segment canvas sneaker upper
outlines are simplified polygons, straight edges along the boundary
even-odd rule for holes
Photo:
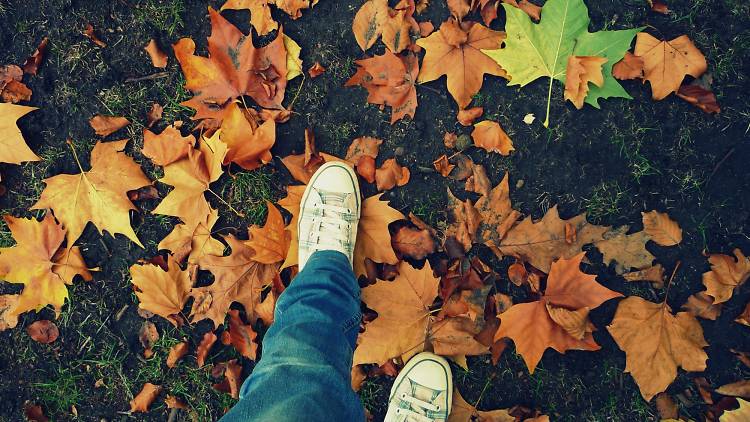
[[[423,352],[413,357],[405,366],[396,379],[392,388],[387,412],[384,422],[445,422],[450,414],[453,389],[451,371],[448,362],[443,358],[428,352]]]
[[[320,167],[311,178],[301,200],[298,224],[299,252],[298,259],[300,272],[309,258],[315,251],[324,250],[334,250],[343,253],[352,262],[361,208],[360,192],[357,178],[352,168],[345,163],[335,162],[329,162]]]

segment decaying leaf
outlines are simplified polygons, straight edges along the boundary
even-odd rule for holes
[[[448,158],[445,154],[440,157],[437,160],[433,161],[433,165],[440,175],[446,178],[456,166],[450,163]]]
[[[362,289],[362,301],[378,313],[378,318],[367,324],[364,332],[360,334],[357,348],[354,355],[354,364],[373,363],[381,365],[391,358],[400,357],[405,361],[423,349],[432,317],[428,309],[437,296],[439,280],[433,276],[432,269],[428,263],[419,271],[406,262],[400,262],[399,267],[399,274],[393,282],[381,281]]]
[[[698,84],[691,83],[680,87],[676,94],[680,98],[699,108],[707,113],[719,113],[721,110],[714,93],[710,90]]]
[[[46,55],[49,41],[48,37],[44,37],[37,47],[32,55],[26,59],[22,67],[25,74],[36,75],[39,67],[44,59]]]
[[[660,213],[656,211],[642,212],[642,217],[644,228],[644,232],[649,235],[652,241],[662,246],[673,246],[679,244],[682,240],[682,231],[678,224],[665,213]]]
[[[151,358],[154,354],[153,350],[154,344],[159,340],[160,336],[156,326],[153,322],[147,320],[143,322],[138,333],[138,338],[140,342],[144,349],[143,353],[145,358]]]
[[[308,74],[309,74],[311,78],[315,78],[323,74],[326,70],[319,62],[315,62],[308,70]]]
[[[20,295],[8,294],[0,295],[0,332],[15,327],[18,322],[18,315],[13,313],[13,311],[18,301]]]
[[[711,270],[703,274],[702,279],[703,283],[707,288],[706,293],[714,298],[714,303],[721,303],[725,302],[731,298],[735,288],[745,283],[750,277],[750,258],[745,256],[739,248],[733,251],[735,257],[721,254],[710,254],[707,259],[711,265]]]
[[[481,88],[485,74],[507,77],[506,71],[501,68],[495,61],[481,51],[499,49],[506,35],[502,32],[494,31],[478,23],[470,22],[460,22],[450,19],[441,25],[439,30],[427,37],[417,40],[417,45],[424,48],[426,52],[418,78],[419,83],[433,81],[446,74],[448,90],[457,103],[460,109],[467,108],[472,98]]]
[[[651,282],[655,288],[662,288],[664,284],[664,268],[659,264],[640,270],[621,274],[624,279],[631,282],[640,281],[644,281]]]
[[[734,321],[734,322],[750,327],[750,301],[745,307],[743,311]],[[0,332],[2,329],[2,319],[1,317],[2,313],[2,309],[0,307]],[[720,311],[722,304],[713,305],[719,307]],[[1,300],[2,296],[0,296],[0,303],[2,303]],[[712,298],[708,297],[710,298],[712,303]]]
[[[98,37],[94,28],[92,24],[88,23],[84,29],[83,35],[90,40],[99,47],[103,48],[108,45],[100,39]]]
[[[490,152],[495,152],[505,156],[509,155],[511,151],[515,150],[512,141],[507,134],[497,122],[487,120],[474,124],[474,130],[470,133],[475,145]]]
[[[162,389],[161,386],[152,384],[147,382],[143,386],[141,391],[130,401],[130,413],[136,413],[140,412],[144,413],[148,412],[151,405],[159,395]]]
[[[59,336],[59,331],[57,326],[52,321],[46,320],[38,320],[29,325],[26,330],[28,335],[35,341],[44,344],[48,344],[54,342]]]
[[[408,226],[401,226],[393,235],[391,241],[394,250],[401,256],[407,256],[413,259],[419,260],[436,251],[436,242],[429,230],[416,228]]]
[[[175,396],[169,395],[167,395],[164,400],[164,402],[167,406],[167,408],[172,409],[187,409],[187,404],[184,402],[179,398]]]
[[[644,82],[649,81],[651,85],[653,100],[660,100],[679,89],[685,76],[699,77],[707,70],[707,63],[704,56],[687,36],[683,35],[669,41],[663,40],[661,41],[647,33],[638,33],[634,54],[643,58],[644,66]]]
[[[750,399],[750,380],[743,380],[724,385],[716,389],[715,391],[720,394],[735,397],[741,397],[745,399]]]
[[[91,168],[88,172],[79,166],[81,173],[76,175],[62,174],[45,179],[46,186],[39,200],[31,209],[52,209],[56,218],[67,228],[68,245],[72,245],[80,236],[88,222],[92,222],[101,233],[105,230],[113,234],[121,233],[143,248],[130,224],[130,210],[136,210],[126,193],[151,184],[150,180],[144,175],[139,165],[123,152],[128,140],[97,142],[92,151],[90,160]]]
[[[633,234],[627,234],[629,226],[623,226],[609,231],[603,234],[604,239],[596,242],[595,245],[603,255],[603,261],[607,264],[614,262],[616,263],[615,269],[618,274],[622,274],[633,268],[640,270],[651,266],[655,257],[644,247],[651,238],[644,230]]]
[[[242,366],[238,364],[236,358],[223,364],[223,370],[224,380],[220,383],[212,385],[217,390],[228,394],[235,399],[239,399],[239,391],[242,384],[241,376]]]
[[[665,390],[677,375],[677,368],[681,367],[687,371],[703,371],[706,367],[707,354],[702,349],[708,345],[703,336],[703,330],[695,317],[686,312],[680,312],[673,316],[670,306],[665,303],[654,303],[633,295],[620,302],[612,322],[607,328],[618,345],[626,353],[626,365],[625,372],[630,372],[639,387],[642,395],[646,400]]]
[[[253,329],[251,324],[244,324],[239,315],[239,311],[235,310],[231,310],[227,313],[230,317],[229,324],[229,329],[222,334],[222,342],[224,343],[224,335],[226,335],[228,342],[224,344],[231,344],[242,356],[252,360],[256,359],[258,345],[256,341],[257,334]]]
[[[7,65],[3,66],[0,66],[0,102],[16,104],[22,101],[30,101],[33,92],[22,82],[24,72],[19,66],[13,65]]]
[[[457,119],[460,124],[464,126],[471,126],[475,120],[482,116],[484,110],[483,107],[473,107],[466,109],[460,109],[457,115]]]
[[[193,148],[195,143],[195,138],[193,135],[183,136],[178,128],[173,125],[169,125],[160,134],[156,134],[147,129],[144,132],[144,136],[142,153],[156,165],[165,166],[176,162],[188,157],[188,155]]]
[[[516,418],[510,415],[507,410],[480,411],[474,406],[465,401],[456,387],[454,388],[451,412],[448,418],[447,422],[470,422],[474,421],[481,422],[515,422]]]

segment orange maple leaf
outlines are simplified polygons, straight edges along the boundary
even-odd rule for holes
[[[450,19],[441,25],[439,30],[427,37],[417,40],[417,45],[424,48],[426,52],[418,78],[419,83],[429,82],[446,74],[448,89],[461,110],[470,104],[472,98],[481,88],[485,74],[507,77],[506,72],[493,60],[484,54],[481,50],[491,50],[500,48],[502,41],[505,37],[505,33],[492,30],[480,24],[473,22],[458,23],[455,19]]]
[[[501,322],[500,327],[495,336],[495,341],[508,337],[514,341],[517,353],[521,354],[530,372],[533,373],[546,348],[552,348],[561,353],[570,350],[597,350],[601,347],[595,342],[590,331],[585,332],[581,340],[574,337],[562,326],[555,322],[547,309],[547,305],[573,310],[585,308],[594,309],[606,301],[623,295],[597,283],[595,275],[586,274],[580,271],[580,264],[585,254],[581,253],[568,260],[561,259],[553,263],[547,281],[547,287],[538,301],[516,304],[498,316]]]
[[[168,262],[168,270],[164,271],[160,266],[152,264],[141,265],[137,264],[130,267],[131,281],[135,288],[135,293],[139,300],[139,308],[152,312],[170,321],[173,325],[177,326],[178,322],[174,315],[181,312],[187,300],[189,291],[192,285],[188,272],[182,271],[178,263],[170,256]]]
[[[37,161],[42,160],[28,146],[25,141],[21,132],[17,126],[16,121],[28,113],[38,108],[2,103],[0,103],[0,163],[5,163],[20,164],[27,161]]]
[[[193,119],[214,119],[213,127],[218,127],[217,122],[222,121],[228,103],[245,95],[251,96],[262,108],[281,109],[287,82],[287,59],[286,48],[283,41],[283,30],[279,30],[274,41],[262,48],[255,48],[250,35],[246,36],[213,9],[209,8],[212,27],[212,32],[208,40],[209,57],[195,56],[195,42],[188,38],[181,39],[174,46],[175,55],[181,66],[186,79],[186,88],[196,93],[195,97],[183,103],[197,111]]]
[[[252,119],[248,119],[238,103],[232,102],[227,108],[221,127],[220,140],[227,145],[228,151],[224,161],[225,166],[232,161],[247,170],[253,170],[271,161],[272,157],[270,150],[276,142],[276,127],[274,119],[269,119],[261,124]]]

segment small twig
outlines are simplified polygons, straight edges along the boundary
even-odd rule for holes
[[[168,72],[159,72],[154,74],[138,77],[133,77],[125,79],[124,83],[130,83],[142,81],[147,80],[151,80],[163,78],[170,76]]]
[[[736,147],[732,147],[724,156],[714,167],[706,182],[706,186],[710,182],[712,178],[718,170],[723,164],[734,152]]]

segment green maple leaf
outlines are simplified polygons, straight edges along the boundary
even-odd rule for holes
[[[564,84],[568,59],[572,55],[605,56],[608,60],[603,67],[605,82],[602,87],[592,86],[586,99],[588,103],[596,107],[600,98],[618,97],[631,98],[611,75],[612,66],[623,57],[628,48],[633,37],[640,29],[620,31],[602,31],[590,34],[587,30],[590,21],[587,7],[582,0],[549,0],[543,7],[540,22],[536,25],[524,11],[503,3],[506,13],[506,33],[505,48],[483,52],[496,61],[512,77],[509,86],[516,85],[524,86],[542,77],[549,77],[549,84],[546,113],[545,127],[549,126],[549,115],[553,81],[557,80]]]
[[[633,99],[612,75],[612,67],[623,58],[625,54],[630,48],[632,40],[644,27],[625,30],[609,31],[601,31],[593,33],[585,32],[577,38],[573,56],[596,56],[608,58],[602,67],[602,72],[604,79],[604,83],[601,87],[591,84],[585,102],[599,109],[598,99],[616,98]]]

